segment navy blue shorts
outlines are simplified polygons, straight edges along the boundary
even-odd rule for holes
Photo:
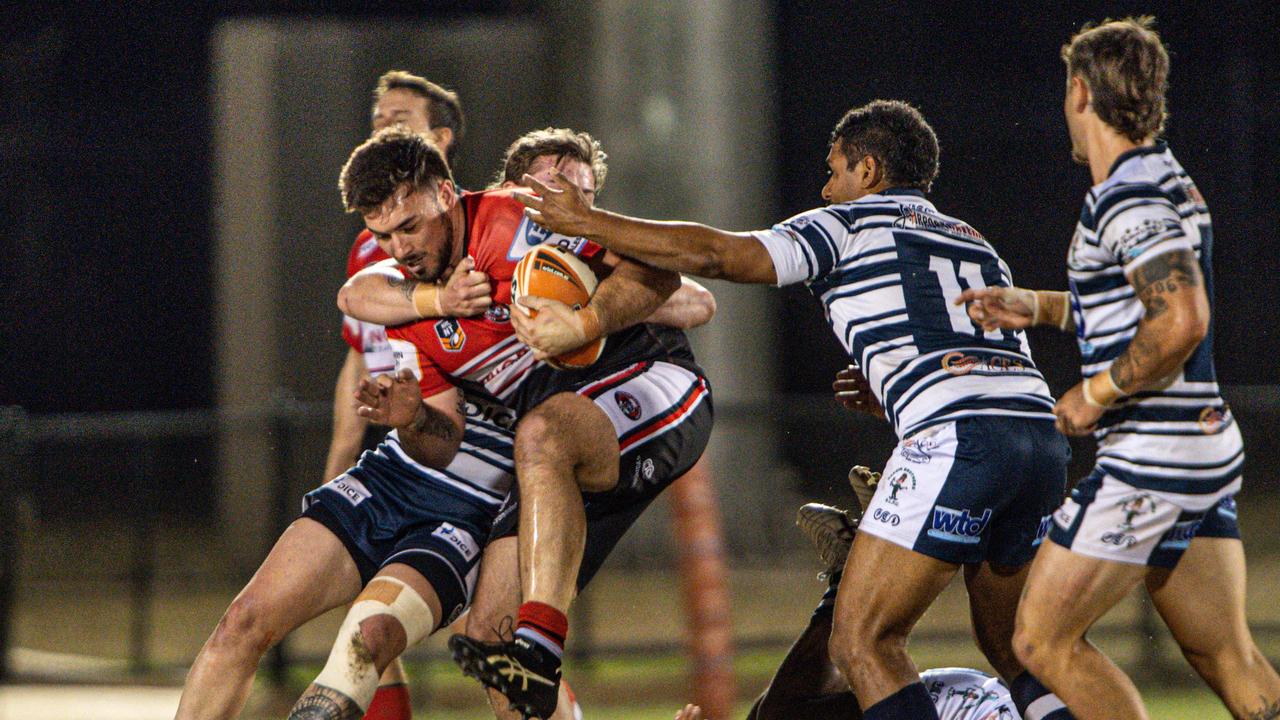
[[[365,451],[354,468],[304,496],[302,516],[320,522],[341,540],[357,566],[364,585],[384,566],[397,562],[414,568],[429,582],[442,603],[442,625],[450,623],[469,606],[478,573],[478,564],[499,505],[494,500],[484,501],[442,481],[429,470],[405,461],[395,448],[385,443],[375,451]]]
[[[1070,451],[1067,441],[1048,420],[991,415],[965,418],[932,426],[901,441],[886,467],[859,530],[944,562],[971,564],[985,561],[1004,566],[1020,566],[1030,561],[1048,531],[1052,512],[1063,502]]]

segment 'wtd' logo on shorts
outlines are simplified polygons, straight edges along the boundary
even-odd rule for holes
[[[916,480],[913,473],[909,469],[903,468],[899,468],[892,473],[887,482],[891,490],[889,495],[885,501],[890,504],[899,505],[898,493],[904,490],[914,490],[916,486]]]

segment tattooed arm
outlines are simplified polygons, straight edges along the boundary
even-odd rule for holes
[[[1134,337],[1126,349],[1113,363],[1110,373],[1115,384],[1124,394],[1133,394],[1177,372],[1207,334],[1210,318],[1209,305],[1200,268],[1194,253],[1188,249],[1163,253],[1140,266],[1128,278],[1137,296],[1144,306],[1145,312]]]
[[[402,447],[415,460],[430,467],[445,468],[453,459],[461,443],[464,427],[465,401],[461,392],[453,387],[425,399],[421,399],[419,383],[411,370],[404,369],[394,375],[382,375],[377,378],[362,380],[357,395],[360,405],[357,413],[375,423],[396,428]]]
[[[1087,379],[1066,393],[1054,409],[1059,429],[1067,435],[1082,435],[1090,432],[1107,407],[1123,396],[1143,390],[1175,374],[1207,334],[1210,314],[1203,278],[1193,250],[1179,249],[1162,253],[1134,269],[1128,278],[1145,310],[1133,339],[1108,370]]]
[[[339,290],[337,304],[344,314],[362,321],[389,326],[399,325],[428,317],[470,317],[484,312],[491,304],[491,285],[486,274],[475,270],[473,260],[468,256],[462,260],[443,284],[426,282],[404,277],[392,262],[383,262],[356,273]]]

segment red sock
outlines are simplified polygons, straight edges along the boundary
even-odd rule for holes
[[[558,656],[562,655],[568,628],[568,621],[564,613],[549,605],[531,600],[522,604],[518,610],[516,634],[524,636],[550,650]]]
[[[377,686],[375,694],[364,716],[364,720],[412,720],[412,712],[409,692],[407,686],[403,683]]]

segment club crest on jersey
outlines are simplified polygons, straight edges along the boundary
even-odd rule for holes
[[[899,453],[906,461],[916,464],[928,464],[932,458],[932,451],[937,447],[939,443],[935,436],[935,432],[925,431],[903,441],[900,448]]]
[[[914,490],[916,487],[916,479],[913,472],[905,468],[898,468],[888,478],[887,483],[890,488],[890,493],[885,502],[889,504],[898,505],[899,501],[898,496],[900,492]]]
[[[620,409],[627,418],[633,421],[639,420],[642,415],[642,406],[635,396],[625,391],[616,391],[614,397],[615,401]]]
[[[466,341],[466,334],[457,320],[453,318],[445,318],[440,320],[435,324],[434,328],[442,347],[448,352],[457,352],[461,350]]]
[[[1225,404],[1221,410],[1213,407],[1205,407],[1201,412],[1199,416],[1198,423],[1201,430],[1204,434],[1209,435],[1215,434],[1227,424],[1229,409]]]
[[[510,321],[510,313],[509,306],[505,304],[495,304],[486,310],[484,314],[485,319],[495,323],[506,323]]]

